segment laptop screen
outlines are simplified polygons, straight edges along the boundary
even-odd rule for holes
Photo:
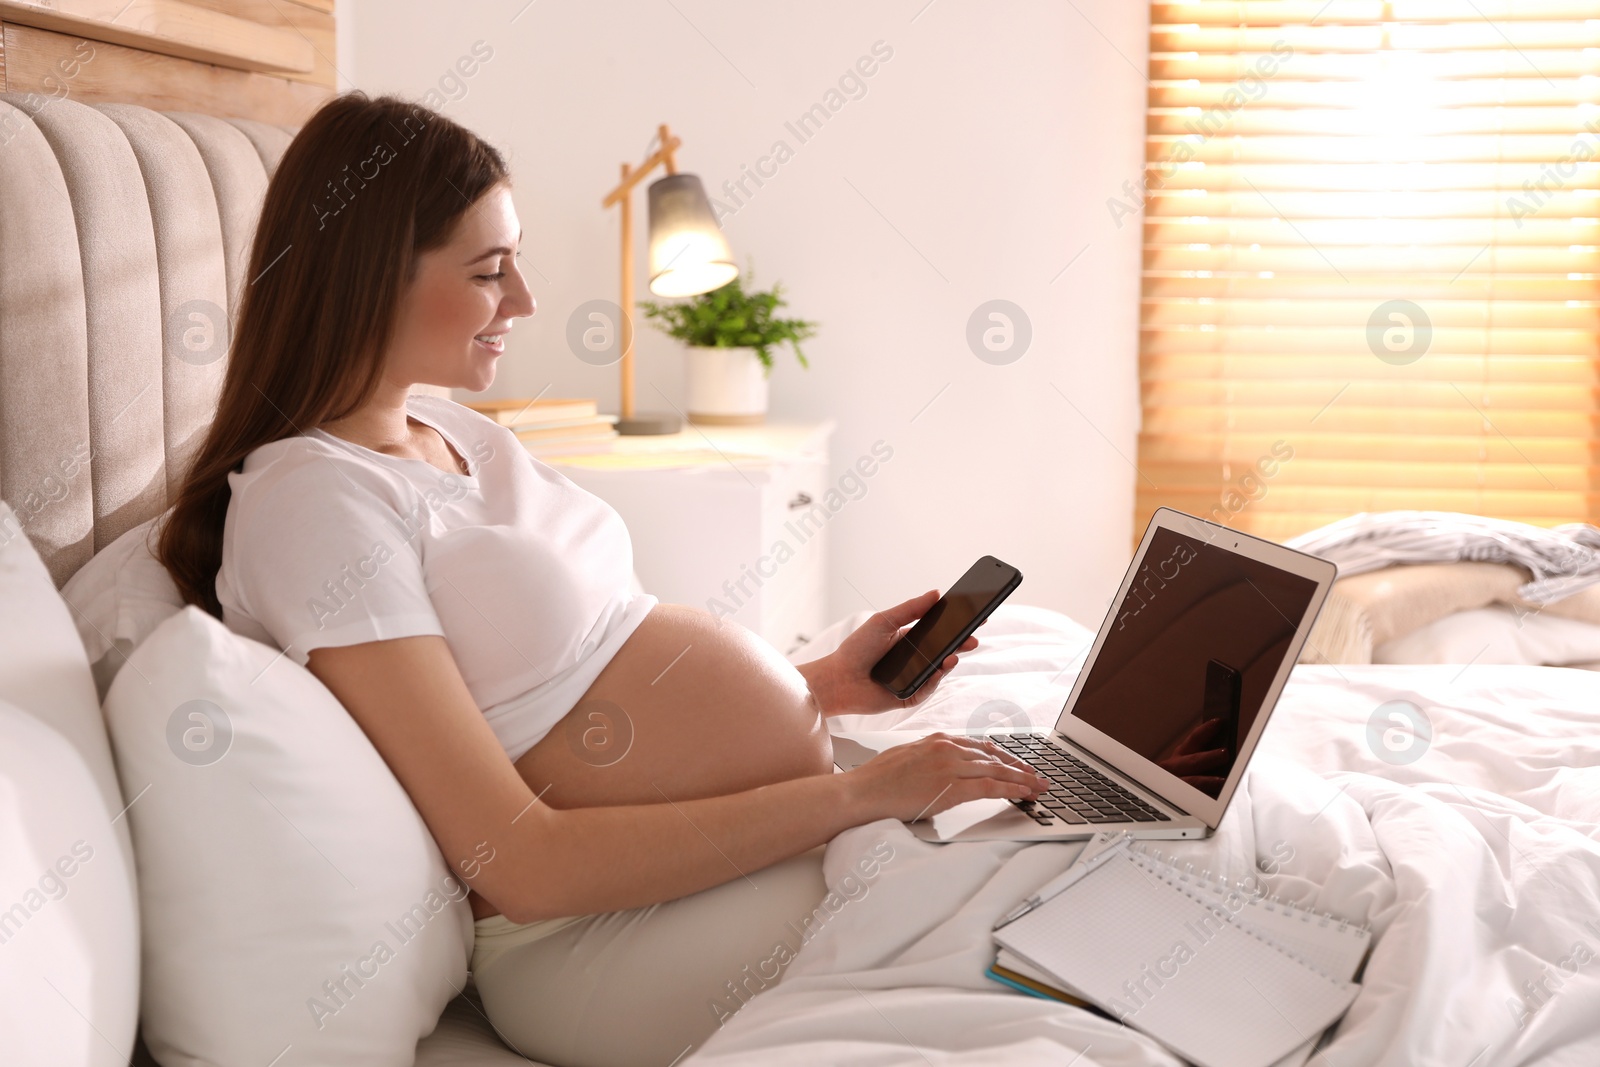
[[[1071,713],[1209,796],[1218,797],[1317,589],[1316,582],[1166,528],[1158,528],[1116,612]]]

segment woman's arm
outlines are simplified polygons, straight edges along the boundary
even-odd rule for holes
[[[938,736],[895,748],[852,772],[789,780],[735,795],[631,807],[558,810],[540,802],[514,768],[468,691],[444,638],[423,636],[314,650],[308,668],[329,688],[361,726],[417,807],[453,871],[508,918],[518,922],[619,910],[673,899],[731,880],[825,842],[846,828],[886,817],[914,819],[978,797],[1018,798],[1036,795],[1041,781],[985,743]],[[482,863],[484,842],[495,858]]]

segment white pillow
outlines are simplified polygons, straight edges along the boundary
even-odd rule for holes
[[[72,606],[74,620],[89,659],[101,700],[128,655],[164,620],[184,607],[179,590],[153,552],[158,525],[171,511],[131,528],[91,558],[63,587],[60,595]]]
[[[139,997],[139,935],[133,854],[109,742],[82,644],[56,587],[11,507],[0,501],[0,633],[0,699],[12,708],[0,738],[0,771],[20,793],[0,799],[0,846],[9,858],[0,860],[0,939],[15,930],[5,920],[26,897],[43,873],[80,838],[93,848],[92,875],[71,884],[89,886],[81,896],[105,912],[94,928],[92,975],[66,979],[61,988],[88,1022],[126,1055],[132,1052]],[[19,934],[0,945],[0,1000],[9,1006],[34,1004],[36,981],[21,960],[55,952],[62,960],[81,957],[84,945],[77,920],[80,901],[57,914],[61,902],[52,903],[47,924],[29,920],[26,943]],[[77,771],[56,750],[65,745],[78,755]],[[41,727],[32,731],[16,719],[21,713],[32,717]],[[29,759],[39,759],[42,777],[28,770]],[[18,1033],[0,1023],[0,1034]],[[55,744],[40,735],[54,731]],[[79,1062],[45,1059],[31,1062]]]
[[[443,1008],[464,987],[474,932],[465,886],[453,877],[425,824],[375,748],[328,690],[289,657],[234,634],[205,612],[190,606],[163,623],[133,653],[112,686],[105,705],[124,791],[130,798],[144,932],[143,1038],[160,1063],[269,1064],[290,1046],[295,1063],[411,1067],[418,1039],[433,1031]]]
[[[94,775],[71,742],[14,705],[0,701],[0,962],[0,1033],[7,1063],[120,1067],[129,1062],[134,1047],[138,999],[138,914],[130,880],[123,867],[118,836],[124,821],[109,822]]]
[[[1564,665],[1600,661],[1600,625],[1499,604],[1488,607],[1454,613],[1373,648],[1373,663],[1396,664],[1454,663]]]

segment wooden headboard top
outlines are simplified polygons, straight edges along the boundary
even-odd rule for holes
[[[133,103],[152,108],[250,119],[291,127],[298,127],[336,90],[334,0],[0,0],[0,90],[21,98],[23,110],[34,111],[56,100],[71,99],[86,103]]]

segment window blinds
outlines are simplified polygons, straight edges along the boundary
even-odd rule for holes
[[[1580,0],[1205,0],[1152,5],[1146,172],[1106,203],[1115,222],[1144,227],[1137,529],[1165,504],[1276,540],[1360,511],[1418,508],[1470,512],[1545,525],[1597,518],[1597,249],[1600,239],[1600,2]]]

